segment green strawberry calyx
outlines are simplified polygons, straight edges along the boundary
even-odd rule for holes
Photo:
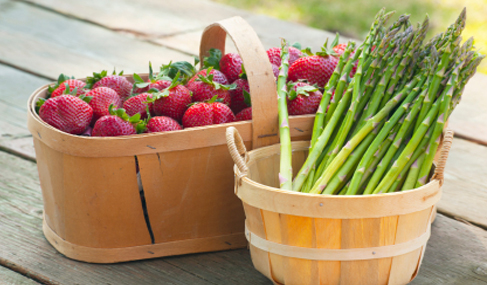
[[[35,110],[38,115],[39,113],[39,111],[41,107],[47,100],[46,98],[39,98],[37,102],[36,101],[36,105]]]
[[[94,72],[92,77],[87,77],[86,81],[86,85],[85,88],[90,89],[92,89],[94,84],[103,78],[109,75],[107,70],[102,70],[102,71],[98,73]],[[117,75],[121,76],[123,75],[123,71],[122,71],[117,74],[116,70],[114,69],[111,75]]]
[[[146,131],[147,124],[148,120],[147,119],[143,120],[141,120],[141,115],[142,114],[138,113],[132,116],[129,116],[123,108],[115,109],[113,104],[110,104],[109,109],[109,114],[117,116],[126,121],[132,124],[136,130],[137,134],[142,133]]]
[[[331,45],[331,48],[328,48],[328,37],[326,40],[324,44],[321,49],[321,51],[316,53],[316,55],[324,57],[329,56],[338,56],[338,55],[333,49],[333,47],[337,45],[339,41],[339,35],[337,32],[336,36]]]
[[[61,73],[58,78],[56,83],[54,85],[50,86],[49,85],[47,92],[49,98],[50,96],[54,90],[58,88],[61,84],[70,79],[75,79],[75,77],[73,76],[70,77]]]
[[[214,68],[218,70],[220,69],[220,64],[219,66],[222,57],[222,53],[221,50],[215,48],[211,48],[208,53],[209,53],[209,56],[203,58],[203,62],[202,69],[208,68],[210,67]]]
[[[197,79],[196,80],[196,81],[200,81],[210,85],[214,87],[216,91],[217,90],[221,89],[226,90],[232,90],[236,88],[237,87],[236,84],[225,85],[214,81],[213,80],[214,75],[212,74],[211,73],[212,67],[209,67],[207,70],[207,74],[208,75],[204,76],[201,74],[199,74]]]
[[[302,86],[300,86],[296,88],[294,88],[295,84],[292,84],[292,83],[288,85],[288,90],[290,90],[288,94],[288,99],[291,100],[291,101],[296,99],[298,95],[308,96],[310,95],[309,93],[315,92],[320,90],[315,86],[308,85]]]
[[[162,79],[164,80],[168,80],[170,81],[175,78],[178,72],[180,73],[179,82],[184,85],[197,73],[195,66],[190,63],[186,61],[180,61],[172,63],[172,60],[169,64],[161,66],[160,71],[157,76],[158,79],[163,77],[171,79]]]
[[[154,88],[153,88],[147,91],[152,94],[152,96],[147,98],[147,103],[152,103],[159,99],[163,97],[166,97],[170,95],[170,90],[181,84],[182,83],[178,80],[181,74],[179,70],[171,82],[171,85],[161,91],[158,90]]]
[[[251,107],[251,97],[249,92],[248,92],[244,89],[242,89],[243,93],[244,99],[245,104],[249,107]]]

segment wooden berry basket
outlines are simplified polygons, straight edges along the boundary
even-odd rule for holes
[[[247,243],[244,234],[244,214],[241,203],[233,194],[233,162],[226,147],[225,130],[228,126],[234,126],[242,135],[246,146],[251,149],[278,143],[278,119],[276,86],[273,72],[266,53],[254,31],[241,17],[235,17],[211,25],[206,28],[202,36],[200,58],[207,56],[210,48],[218,48],[224,52],[226,35],[232,38],[243,60],[248,76],[253,107],[253,121],[193,128],[175,132],[144,134],[132,136],[106,138],[77,136],[64,133],[43,122],[35,112],[35,102],[46,95],[47,85],[35,91],[28,101],[28,127],[33,136],[44,203],[44,215],[43,230],[48,241],[60,252],[70,258],[93,263],[110,263],[192,253],[222,250],[245,247]],[[291,117],[291,134],[294,140],[310,139],[314,116]]]
[[[254,267],[276,284],[340,284],[344,285],[365,284],[377,285],[384,284],[407,284],[417,275],[430,234],[431,222],[436,204],[440,199],[444,168],[453,137],[453,132],[449,131],[445,133],[440,157],[434,175],[429,183],[419,188],[408,191],[384,194],[343,196],[335,195],[319,195],[280,190],[278,178],[280,148],[279,144],[261,148],[247,153],[236,129],[230,127],[227,132],[227,138],[229,149],[235,162],[234,171],[236,177],[235,192],[243,204],[246,216],[246,232]],[[309,141],[292,142],[293,152],[293,169],[297,171],[306,159],[309,146]]]

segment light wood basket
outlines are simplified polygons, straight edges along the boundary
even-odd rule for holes
[[[233,163],[226,146],[225,129],[230,125],[235,127],[242,135],[245,145],[252,149],[278,143],[278,124],[277,97],[275,79],[266,53],[254,31],[241,17],[235,17],[210,25],[202,34],[200,58],[207,56],[210,48],[218,48],[224,52],[226,35],[232,39],[243,60],[248,76],[253,107],[252,121],[187,129],[180,131],[108,138],[75,136],[60,131],[43,122],[35,112],[35,104],[38,99],[46,96],[47,85],[35,91],[28,101],[28,127],[33,136],[44,203],[44,217],[43,228],[46,238],[59,252],[72,259],[96,263],[110,263],[174,255],[222,250],[245,247],[247,243],[244,233],[244,212],[238,198],[233,195]],[[290,119],[291,133],[294,140],[310,139],[314,116],[299,116]],[[140,171],[137,175],[137,165]]]
[[[386,194],[342,196],[334,195],[319,195],[280,190],[278,178],[280,155],[280,145],[278,144],[247,152],[236,128],[227,128],[227,140],[229,149],[235,162],[235,193],[242,201],[246,216],[246,236],[255,268],[276,284],[340,284],[344,285],[363,284],[379,285],[384,284],[407,284],[417,275],[430,234],[431,222],[435,204],[440,200],[444,168],[453,137],[453,132],[449,131],[445,133],[439,160],[432,179],[427,185],[413,190]],[[292,142],[293,154],[293,169],[296,173],[307,157],[309,145],[308,141]]]

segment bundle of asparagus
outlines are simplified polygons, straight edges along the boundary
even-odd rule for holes
[[[351,195],[385,193],[416,188],[427,183],[445,123],[452,111],[459,102],[465,85],[472,76],[484,56],[475,51],[472,37],[462,44],[460,35],[465,26],[466,14],[465,8],[456,21],[445,31],[423,44],[429,24],[428,17],[414,30],[407,15],[403,15],[386,29],[385,24],[393,14],[382,9],[377,15],[363,44],[355,50],[355,43],[349,42],[332,76],[324,88],[324,94],[315,119],[309,155],[291,185],[290,163],[291,159],[290,140],[280,141],[286,151],[281,153],[282,160],[280,177],[281,188],[310,193]],[[282,130],[288,127],[287,114],[280,115],[281,137],[287,134]],[[357,73],[350,79],[350,71],[358,60]],[[285,66],[284,59],[279,80],[285,80]],[[283,85],[278,83],[278,92],[285,92]],[[279,106],[281,111],[286,106],[282,99]],[[283,45],[283,59],[287,56]]]

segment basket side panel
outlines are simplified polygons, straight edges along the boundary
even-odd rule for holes
[[[141,173],[142,186],[144,190],[149,218],[156,243],[178,240],[209,237],[240,233],[244,234],[244,215],[242,204],[233,192],[233,162],[228,152],[226,145],[219,146],[138,156],[139,165]]]
[[[375,247],[380,246],[380,234],[381,218],[369,218],[365,219],[346,219],[342,220],[342,232],[341,245],[343,249]],[[341,284],[378,284],[379,259],[373,259],[371,260],[345,261],[341,261]]]
[[[294,246],[311,248],[316,247],[316,239],[314,225],[314,218],[296,216],[280,214],[280,217],[282,244]],[[318,283],[318,261],[308,260],[288,257],[284,257],[284,266],[285,270],[284,275],[285,284],[314,284]]]
[[[250,232],[262,238],[265,238],[265,232],[264,225],[262,217],[261,210],[244,203],[243,203],[246,219],[246,224]],[[269,253],[256,247],[249,245],[252,260],[254,267],[268,278],[272,280],[273,279],[270,266]]]
[[[380,246],[394,245],[396,238],[397,227],[399,216],[390,216],[381,218],[380,235]],[[393,258],[392,257],[388,258],[383,258],[379,259],[378,284],[387,284],[389,280],[390,272]]]
[[[264,210],[260,210],[262,214],[263,219],[265,228],[266,238],[267,240],[278,243],[282,243],[281,229],[280,214],[278,213]],[[274,280],[282,284],[286,283],[284,282],[285,271],[285,257],[273,253],[269,253],[269,256],[271,268],[271,273]]]
[[[44,206],[44,218],[51,229],[59,236],[63,239],[66,239],[65,228],[65,211],[63,181],[64,177],[63,172],[63,153],[57,151],[49,147],[34,136],[34,145],[35,149],[40,182],[42,190]]]
[[[430,218],[432,213],[433,207],[431,207],[424,210],[404,215],[399,216],[395,244],[406,242],[415,238],[416,238],[425,233],[430,223]],[[419,261],[423,248],[420,248],[416,250],[406,254],[394,257],[392,263],[389,281],[389,284],[405,284],[410,282],[419,265]]]
[[[137,180],[135,157],[95,158],[87,158],[64,155],[64,189],[65,193],[66,233],[66,240],[77,245],[100,248],[111,248],[126,247],[151,244],[151,238],[145,220]]]
[[[316,218],[314,222],[315,222],[316,245],[317,248],[340,249],[341,247],[341,219],[320,219]],[[319,261],[319,276],[320,280],[319,284],[340,284],[340,275],[341,268],[340,261]]]

